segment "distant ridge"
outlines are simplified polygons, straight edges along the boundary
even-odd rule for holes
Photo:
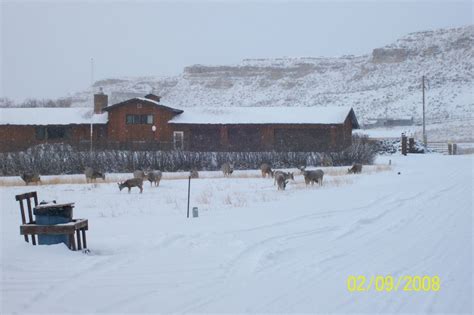
[[[181,75],[173,77],[143,77],[113,78],[97,81],[94,85],[94,90],[101,86],[110,96],[111,102],[118,102],[128,98],[142,96],[152,90],[161,95],[163,104],[179,108],[199,106],[213,107],[230,106],[322,106],[341,105],[353,107],[360,121],[376,117],[414,116],[417,122],[421,117],[421,75],[426,75],[428,83],[427,102],[427,115],[430,122],[470,118],[474,104],[472,91],[473,83],[473,53],[474,25],[462,27],[411,33],[384,47],[376,48],[370,53],[361,56],[284,58],[264,59],[245,59],[238,65],[195,65],[186,67]],[[73,95],[73,106],[90,106],[90,96],[93,91],[89,89]]]

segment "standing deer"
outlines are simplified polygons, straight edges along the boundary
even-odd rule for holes
[[[128,193],[130,193],[132,187],[136,187],[140,189],[140,193],[144,192],[143,191],[143,179],[139,178],[134,178],[126,180],[122,183],[117,183],[120,190],[120,192],[123,188],[127,187],[128,189]]]
[[[199,174],[197,170],[196,169],[192,169],[194,170],[191,170],[189,176],[192,178],[199,178]]]
[[[290,172],[276,171],[274,173],[274,186],[277,182],[277,176],[281,175],[287,180],[292,179],[290,180],[294,180],[294,173]]]
[[[284,173],[279,173],[275,175],[275,182],[276,182],[278,186],[277,185],[277,190],[285,190],[286,186],[287,182],[288,184],[288,180],[286,177]]]
[[[303,174],[305,181],[305,182],[307,186],[310,182],[312,186],[315,182],[319,184],[321,187],[323,184],[323,179],[324,173],[322,170],[318,169],[319,170],[304,171]]]
[[[357,173],[361,173],[362,169],[362,164],[358,163],[356,163],[349,169],[348,170],[348,174],[352,174],[351,173],[355,174]]]
[[[96,170],[91,167],[86,167],[84,173],[86,178],[86,182],[88,183],[95,182],[97,178],[102,178],[102,180],[105,180],[105,173],[100,172]]]
[[[158,170],[153,170],[155,171],[150,171],[146,176],[151,185],[153,185],[154,182],[155,184],[155,186],[159,186],[159,184],[161,180],[162,176],[162,172]]]
[[[147,179],[146,173],[142,170],[135,170],[133,173],[133,177],[135,178],[139,178],[143,180]]]
[[[235,164],[226,162],[221,167],[221,169],[224,175],[224,177],[228,177],[231,176],[234,170],[234,165]]]
[[[42,183],[40,177],[40,175],[36,173],[25,172],[20,175],[21,178],[25,183],[27,185],[30,183]]]
[[[261,173],[263,178],[266,178],[268,174],[269,176],[269,177],[273,178],[274,177],[274,173],[271,168],[269,164],[265,163],[262,163],[260,167]]]
[[[299,174],[302,175],[304,175],[305,169],[306,171],[306,166],[302,166],[298,167],[298,168],[300,172]]]

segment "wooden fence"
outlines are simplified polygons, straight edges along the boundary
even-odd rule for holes
[[[468,142],[456,142],[458,143],[450,142],[428,142],[428,148],[435,152],[436,152],[448,155],[470,154],[474,153],[474,143]]]

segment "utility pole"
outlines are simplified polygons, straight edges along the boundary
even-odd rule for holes
[[[427,145],[427,140],[425,124],[425,77],[423,74],[422,79],[422,94],[423,112],[423,141],[425,148]]]
[[[93,121],[92,123],[94,112],[91,117],[90,132],[90,154],[92,157],[93,147]]]
[[[94,60],[95,59],[91,58],[91,79],[90,77],[91,81],[91,87],[93,86],[94,82]]]
[[[95,107],[94,102],[94,96],[92,100],[93,110],[91,118],[90,129],[90,155],[92,159],[93,145],[93,120]],[[91,58],[91,88],[93,92],[94,76],[94,60],[95,59]]]

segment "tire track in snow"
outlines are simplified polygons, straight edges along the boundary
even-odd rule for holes
[[[340,210],[333,210],[315,213],[300,216],[296,217],[286,220],[280,221],[251,228],[235,230],[223,233],[226,234],[233,234],[241,232],[249,232],[272,228],[286,225],[290,223],[295,223],[304,220],[311,220],[329,217],[352,212],[362,211],[373,206],[378,204],[385,199],[390,195],[385,195],[374,200],[367,204],[353,208],[348,208]]]
[[[39,304],[51,305],[52,301],[56,300],[60,300],[65,297],[71,296],[71,292],[78,290],[82,287],[79,283],[87,283],[91,280],[97,280],[102,273],[109,273],[114,270],[120,269],[121,267],[126,266],[137,259],[137,257],[129,255],[123,257],[127,259],[119,259],[121,255],[112,255],[108,258],[104,259],[70,275],[67,279],[62,279],[62,281],[54,281],[54,283],[35,295],[32,299],[24,304],[23,310],[26,312],[33,307],[37,308]],[[167,237],[156,246],[152,247],[155,249],[168,247],[185,236],[182,235],[178,235],[171,237]],[[144,255],[146,251],[142,250],[140,255]],[[92,257],[103,256],[97,255],[90,255]],[[71,254],[79,254],[79,252],[75,252]],[[92,253],[96,251],[93,249]]]
[[[324,227],[322,228],[312,229],[294,233],[286,233],[265,238],[248,246],[235,257],[228,262],[222,265],[220,272],[220,276],[215,277],[211,283],[215,292],[214,294],[210,294],[208,298],[204,300],[200,299],[194,303],[192,303],[183,308],[180,308],[179,312],[187,313],[188,312],[200,312],[201,308],[232,294],[232,293],[224,289],[228,287],[230,283],[236,283],[235,279],[243,276],[242,273],[255,272],[256,263],[261,257],[262,249],[267,251],[269,245],[275,242],[279,242],[286,243],[292,240],[299,239],[314,235],[331,232],[335,230],[335,227]]]

